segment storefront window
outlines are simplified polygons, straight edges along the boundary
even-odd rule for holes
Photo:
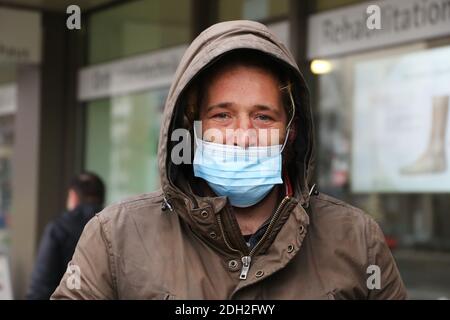
[[[191,36],[191,0],[140,0],[127,3],[93,14],[89,19],[89,50],[88,54],[89,64],[95,64],[167,47],[175,46],[189,41]]]
[[[87,159],[88,169],[100,174],[105,180],[108,190],[107,201],[115,201],[131,195],[151,191],[158,188],[159,174],[157,159],[157,150],[161,117],[167,91],[163,89],[104,99],[90,103],[88,110],[87,141]]]
[[[315,8],[311,8],[316,12],[318,12],[332,9],[348,5],[361,3],[367,1],[365,0],[316,0],[318,1],[314,1]]]
[[[261,21],[286,17],[288,13],[289,1],[287,0],[219,0],[219,21],[245,19]]]
[[[444,249],[450,249],[450,229],[442,227],[450,225],[445,193],[450,191],[450,173],[448,163],[448,140],[450,81],[450,46],[431,47],[424,42],[412,45],[346,56],[341,58],[328,60],[332,71],[319,77],[319,174],[319,182],[323,190],[358,206],[370,213],[381,223],[388,238],[392,237],[399,246],[406,247]]]
[[[107,188],[107,203],[111,203],[132,195],[153,191],[159,187],[159,171],[157,161],[157,151],[161,118],[169,84],[150,89],[123,93],[87,102],[86,164],[86,169],[98,173],[105,180]],[[143,1],[135,1],[97,13],[90,17],[89,50],[89,64],[94,65],[107,61],[117,62],[124,58],[138,54],[146,54],[188,43],[191,36],[191,2],[186,0],[181,1],[171,0],[147,0]]]

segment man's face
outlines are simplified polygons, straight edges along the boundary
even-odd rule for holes
[[[208,80],[204,99],[200,109],[200,119],[202,123],[203,139],[217,143],[238,145],[243,147],[282,144],[286,135],[287,116],[282,103],[282,99],[278,81],[272,74],[261,68],[246,66],[232,66],[224,69]],[[217,130],[221,135],[214,134]]]

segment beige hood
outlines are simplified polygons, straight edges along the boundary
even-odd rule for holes
[[[231,21],[215,24],[201,33],[192,43],[186,51],[177,69],[165,106],[161,128],[158,153],[161,185],[164,193],[180,193],[184,192],[174,182],[174,175],[177,171],[176,167],[170,160],[170,137],[173,130],[180,126],[175,119],[177,114],[184,105],[181,100],[184,91],[194,77],[207,66],[222,55],[231,51],[241,49],[253,49],[272,56],[291,71],[294,82],[294,96],[296,107],[296,114],[300,116],[300,128],[297,128],[297,139],[295,145],[297,156],[294,170],[296,175],[295,181],[291,181],[294,187],[295,197],[302,203],[309,201],[309,185],[312,177],[314,146],[312,111],[309,102],[309,91],[301,73],[294,59],[288,50],[266,26],[257,22],[241,20],[239,21]],[[195,197],[199,203],[203,198],[190,194],[187,199]],[[215,198],[215,203],[222,203],[221,208],[225,202]],[[193,203],[190,207],[196,207]]]

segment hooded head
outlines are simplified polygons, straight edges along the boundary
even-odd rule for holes
[[[165,106],[159,144],[159,163],[161,183],[164,193],[170,197],[175,194],[183,196],[187,204],[192,208],[198,207],[203,202],[212,203],[216,210],[220,210],[226,202],[222,197],[207,197],[196,191],[193,185],[192,170],[192,165],[174,163],[171,156],[175,145],[180,141],[172,141],[172,134],[174,130],[179,128],[192,129],[192,122],[195,118],[195,105],[198,101],[198,97],[202,92],[202,85],[210,80],[206,78],[223,70],[220,65],[223,60],[238,61],[242,57],[241,65],[253,57],[261,57],[258,62],[250,63],[255,66],[261,65],[279,81],[280,85],[288,85],[293,97],[296,117],[292,123],[291,136],[286,151],[288,155],[283,154],[285,161],[283,162],[284,170],[289,177],[294,190],[294,196],[302,203],[307,203],[309,199],[309,183],[312,177],[313,163],[313,151],[314,147],[312,114],[309,102],[309,91],[296,63],[288,49],[262,24],[251,21],[231,21],[216,24],[202,32],[191,44],[184,55],[177,69]],[[291,110],[287,109],[287,115],[292,114]]]

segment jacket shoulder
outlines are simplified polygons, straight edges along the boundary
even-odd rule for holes
[[[356,224],[357,222],[365,224],[374,219],[363,210],[331,196],[324,193],[319,193],[318,195],[311,198],[311,203],[314,216],[317,217],[332,219],[338,219],[353,220]]]
[[[127,218],[127,216],[139,214],[143,211],[145,211],[150,214],[161,210],[161,206],[163,199],[163,195],[162,190],[158,190],[153,192],[140,194],[138,195],[132,196],[108,206],[98,213],[96,215],[99,219],[101,223],[112,221],[120,222]]]
[[[132,243],[140,243],[143,239],[152,238],[154,234],[162,232],[169,235],[179,223],[177,214],[171,214],[167,211],[163,211],[162,207],[163,201],[163,194],[162,189],[154,192],[137,195],[111,205],[96,215],[102,232],[106,241],[114,247]]]
[[[394,259],[385,241],[384,234],[376,221],[366,212],[347,203],[325,194],[321,193],[311,198],[310,222],[312,238],[316,247],[321,248],[323,262],[326,266],[332,256],[332,266],[336,269],[346,270],[348,275],[353,274],[356,281],[360,284],[359,288],[362,295],[370,299],[402,299],[406,298],[406,292]],[[369,275],[373,273],[370,268],[376,267],[380,278],[381,288],[374,290],[369,289],[367,283]],[[343,277],[339,279],[345,282],[347,278]],[[350,284],[340,283],[344,287]]]
[[[66,221],[66,217],[62,214],[57,217],[53,220],[49,222],[45,228],[42,238],[47,237],[51,238],[52,240],[60,242],[64,242],[66,238],[70,237],[72,233],[73,227],[69,224]]]
[[[368,214],[364,211],[345,202],[328,195],[321,193],[311,198],[310,224],[315,233],[322,239],[326,239],[336,245],[342,245],[345,247],[354,248],[358,245],[362,254],[366,255],[372,237],[374,232],[378,233],[379,229],[377,222]]]

